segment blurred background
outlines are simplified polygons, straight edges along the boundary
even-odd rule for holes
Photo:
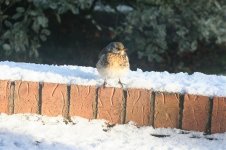
[[[63,65],[62,64],[72,65],[89,66],[95,67],[98,58],[98,54],[106,45],[112,41],[121,41],[127,47],[132,71],[138,68],[147,71],[154,71],[185,72],[192,73],[197,71],[209,74],[222,74],[226,75],[226,1],[224,0],[154,0],[51,0],[0,0],[0,61],[8,60],[13,61]]]

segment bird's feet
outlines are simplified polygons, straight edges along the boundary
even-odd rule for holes
[[[122,87],[120,88],[124,88],[124,86],[122,85],[126,85],[122,83],[120,79],[118,82],[118,84]],[[105,79],[104,82],[102,86],[104,88],[106,88],[107,83]]]
[[[107,83],[105,79],[104,82],[102,86],[104,88],[106,88]]]
[[[120,88],[123,88],[123,84],[119,78],[118,84],[122,87]]]

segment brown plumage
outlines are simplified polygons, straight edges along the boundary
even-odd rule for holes
[[[99,60],[96,65],[97,69],[99,73],[104,79],[105,80],[104,85],[106,84],[106,80],[109,79],[114,78],[118,79],[120,84],[122,85],[120,78],[125,75],[129,70],[130,67],[128,57],[126,51],[127,50],[121,42],[113,42],[109,44],[101,51],[101,52],[99,55]]]

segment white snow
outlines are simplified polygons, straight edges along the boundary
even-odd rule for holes
[[[149,72],[144,72],[140,69],[137,69],[137,71],[131,71],[124,77],[120,80],[125,84],[124,87],[127,88],[135,88],[152,89],[155,91],[176,92],[183,93],[195,94],[209,96],[226,96],[226,76],[220,75],[207,75],[202,73],[196,72],[191,75],[182,72],[178,73],[158,72],[153,71]],[[81,85],[95,85],[99,86],[103,84],[103,79],[99,75],[96,68],[91,67],[75,66],[71,66],[61,65],[63,66],[51,65],[36,64],[26,63],[18,63],[12,62],[4,61],[0,63],[0,80],[17,80],[30,81],[41,82],[64,83],[69,84],[71,83]],[[120,87],[117,80],[108,80],[108,86],[116,87]]]
[[[113,127],[108,127],[106,122],[103,120],[89,120],[77,117],[71,119],[74,121],[67,124],[64,122],[62,117],[50,117],[27,114],[18,114],[9,116],[5,114],[0,114],[0,149],[9,150],[94,150],[136,150],[191,150],[226,150],[226,133],[221,134],[205,135],[200,132],[189,132],[176,129],[154,129],[151,127],[142,127],[138,128],[131,123],[124,125],[117,125]],[[168,137],[159,138],[152,135],[167,135]],[[184,132],[187,134],[182,134]]]
[[[113,8],[109,5],[104,5],[100,3],[96,5],[95,4],[94,10],[97,11],[102,11],[110,13],[116,13],[115,9]],[[133,9],[133,8],[127,5],[117,5],[116,8],[118,12],[124,13],[128,13],[134,10]]]
[[[127,5],[119,5],[115,8],[120,12],[122,12],[127,13],[133,11],[133,8]]]

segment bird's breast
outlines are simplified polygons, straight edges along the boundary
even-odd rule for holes
[[[108,63],[108,67],[114,67],[120,69],[120,68],[129,67],[129,61],[127,55],[124,55],[111,53],[107,55],[106,59]]]
[[[110,53],[101,57],[97,64],[97,69],[100,74],[104,77],[109,78],[117,78],[122,76],[126,74],[129,70],[129,61],[127,55],[114,54]]]

